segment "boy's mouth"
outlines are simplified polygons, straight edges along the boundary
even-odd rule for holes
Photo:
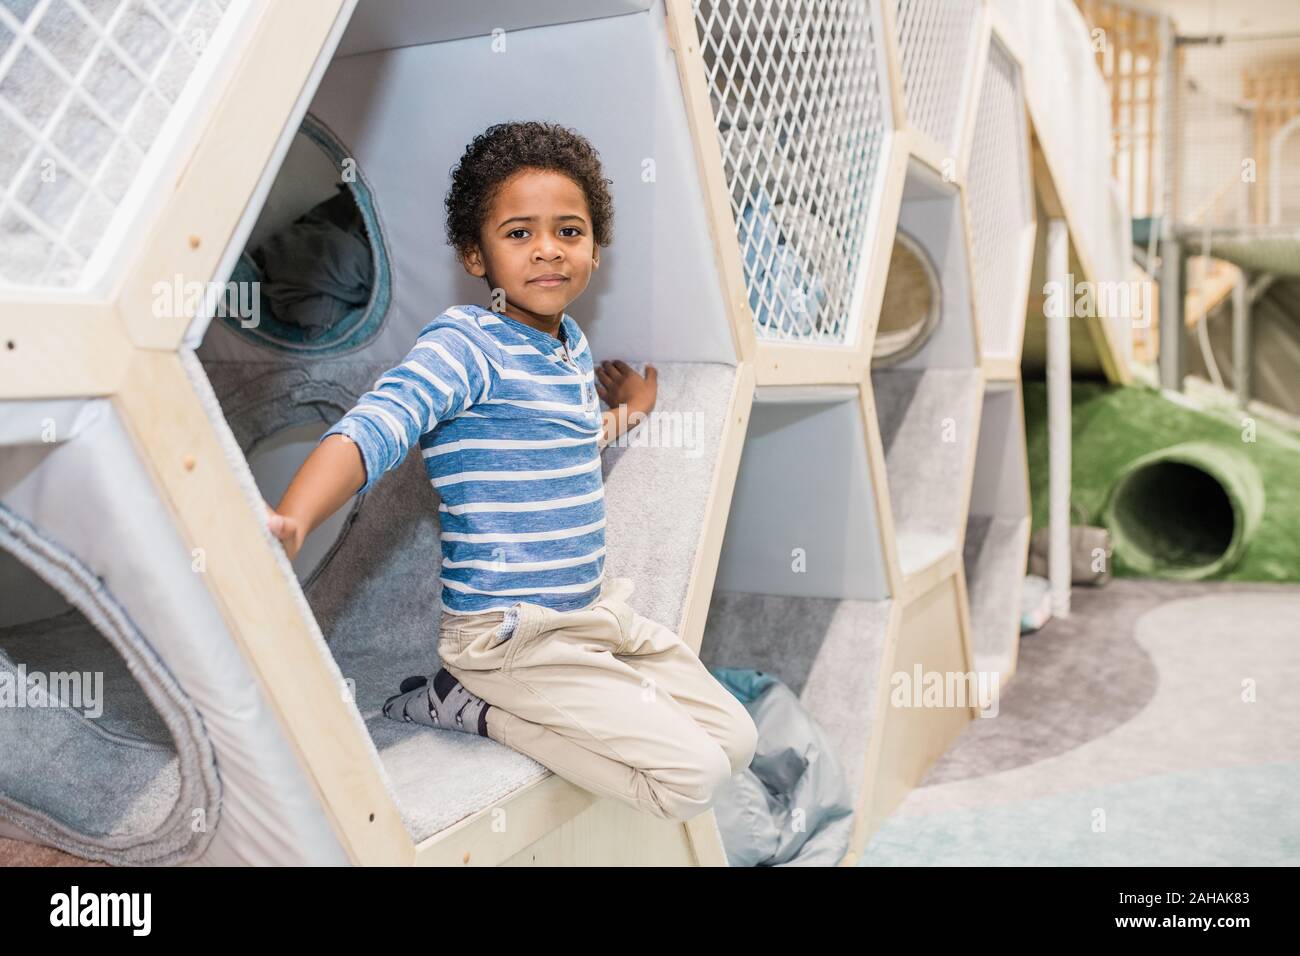
[[[557,274],[548,274],[529,280],[530,284],[536,284],[545,288],[551,288],[557,286],[567,281],[569,277]]]

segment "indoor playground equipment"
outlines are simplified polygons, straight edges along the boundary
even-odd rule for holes
[[[1295,38],[1291,33],[1219,28],[1193,9],[1110,0],[1076,0],[1092,34],[1096,70],[1078,69],[1094,85],[1105,80],[1114,146],[1110,161],[1130,215],[1135,276],[1148,294],[1149,313],[1129,330],[1147,387],[1101,391],[1081,383],[1074,390],[1074,505],[1113,534],[1115,573],[1179,579],[1294,581],[1297,575],[1295,453],[1300,314],[1300,208],[1295,201],[1300,124]],[[1031,384],[1026,391],[1031,420],[1040,425],[1041,396]],[[1095,136],[1077,137],[1090,154]],[[1083,175],[1078,182],[1097,184],[1102,179]]]
[[[1113,538],[1115,574],[1182,580],[1294,582],[1300,579],[1300,488],[1294,479],[1300,468],[1300,444],[1293,429],[1263,419],[1244,418],[1234,402],[1202,407],[1170,401],[1157,389],[1141,386],[1114,388],[1093,382],[1078,382],[1073,387],[1073,502],[1087,524],[1106,524]],[[1045,526],[1046,458],[1045,395],[1041,383],[1030,383],[1024,389],[1031,473],[1034,527]]]
[[[264,526],[265,511],[325,429],[407,351],[434,308],[479,301],[484,290],[455,263],[440,232],[446,173],[470,139],[493,121],[538,118],[574,126],[596,145],[614,185],[616,240],[575,311],[595,355],[659,367],[656,415],[604,452],[609,574],[633,578],[637,610],[676,629],[710,667],[756,667],[786,682],[831,738],[852,787],[856,819],[846,864],[979,709],[975,700],[944,707],[891,706],[892,675],[1014,668],[1029,516],[1019,369],[1035,223],[1033,163],[1064,166],[1059,141],[1032,148],[1023,26],[982,0],[876,0],[818,5],[779,0],[611,0],[414,4],[391,0],[123,0],[122,4],[37,0],[0,8],[0,24],[15,40],[0,55],[0,122],[7,130],[0,240],[5,284],[0,290],[0,673],[103,672],[103,715],[67,706],[0,709],[0,831],[113,863],[726,864],[711,810],[687,822],[656,819],[585,791],[495,741],[385,720],[379,706],[405,676],[435,669],[438,503],[418,461],[409,459],[318,531],[292,566]],[[329,322],[306,323],[298,306],[313,288],[264,282],[297,229],[330,234],[338,252]],[[86,38],[80,48],[51,41],[54,17]],[[520,106],[542,72],[549,77],[545,107]],[[55,185],[31,178],[47,155],[61,171]],[[555,50],[582,51],[555,70]]]

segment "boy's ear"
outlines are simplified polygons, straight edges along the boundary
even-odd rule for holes
[[[599,246],[593,246],[593,268],[598,268],[600,264],[600,259]]]
[[[481,251],[478,246],[474,246],[461,254],[461,262],[466,271],[471,275],[482,278],[486,276],[486,270]]]

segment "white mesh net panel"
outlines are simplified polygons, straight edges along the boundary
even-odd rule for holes
[[[954,155],[960,147],[963,95],[973,62],[978,31],[980,0],[894,0],[895,20],[905,101],[911,125],[927,134]]]
[[[709,81],[713,110],[759,339],[843,344],[849,334],[860,262],[875,212],[871,205],[885,131],[884,106],[878,75],[877,44],[866,0],[694,0],[693,7]]]
[[[0,284],[66,288],[78,285],[90,260],[231,0],[0,0],[0,217]]]
[[[989,356],[1015,358],[1023,319],[1023,306],[1010,300],[1008,285],[1025,268],[1023,235],[1034,214],[1029,193],[1028,142],[1020,70],[999,42],[993,39],[980,91],[968,173],[968,190],[977,310],[983,352]]]

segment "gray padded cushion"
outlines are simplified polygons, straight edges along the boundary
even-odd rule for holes
[[[309,364],[286,361],[255,363],[209,360],[200,355],[204,370],[221,405],[221,410],[242,450],[247,455],[264,439],[281,429],[318,420],[331,423],[351,407],[359,395],[370,388],[376,379],[394,364],[373,358],[346,358],[314,361]]]
[[[962,508],[965,497],[969,452],[976,437],[973,426],[980,395],[980,373],[978,369],[931,369],[923,370],[876,370],[871,373],[883,446],[900,563],[905,574],[921,570],[955,547],[964,519]],[[946,419],[952,419],[954,441],[944,441]]]
[[[1001,669],[1009,664],[1019,637],[1020,605],[1009,600],[1009,596],[1018,594],[1025,571],[1026,544],[1029,533],[1029,519],[970,515],[964,545],[964,560],[970,609],[972,644],[976,658],[974,666],[979,670]]]
[[[123,608],[91,569],[6,506],[0,509],[0,553],[23,568],[6,575],[30,589],[56,590],[76,606],[56,616],[0,628],[0,672],[17,692],[31,698],[23,676],[90,675],[91,684],[65,706],[3,706],[0,717],[0,814],[46,843],[77,855],[118,865],[173,864],[193,860],[206,848],[220,819],[221,791],[212,748],[197,710]],[[198,832],[191,827],[195,810],[209,826]],[[51,685],[47,693],[55,698],[59,690]],[[91,695],[98,695],[99,715]]]
[[[165,724],[131,674],[124,660],[95,630],[82,613],[73,607],[52,617],[0,629],[0,649],[14,661],[25,663],[29,671],[98,673],[103,675],[102,696],[103,713],[94,720],[101,729],[171,748],[171,740]]]
[[[0,746],[5,752],[5,771],[0,773],[5,797],[45,815],[74,825],[79,832],[96,837],[120,838],[152,832],[164,823],[180,793],[179,765],[168,731],[118,655],[81,613],[73,609],[53,618],[0,629],[0,668],[17,684],[16,663],[25,665],[27,674],[43,672],[103,673],[101,717],[91,719],[78,709],[11,709],[0,725]],[[114,857],[115,863],[147,862],[147,855],[134,859]],[[19,768],[46,767],[40,774]]]
[[[640,613],[675,629],[680,627],[699,538],[704,526],[709,489],[712,482],[728,405],[735,383],[736,367],[718,363],[657,363],[659,390],[655,413],[669,421],[676,414],[695,423],[686,430],[691,437],[690,447],[607,447],[603,454],[606,490],[608,574],[631,577],[636,587],[630,604]],[[636,371],[644,373],[644,363],[628,362]]]

